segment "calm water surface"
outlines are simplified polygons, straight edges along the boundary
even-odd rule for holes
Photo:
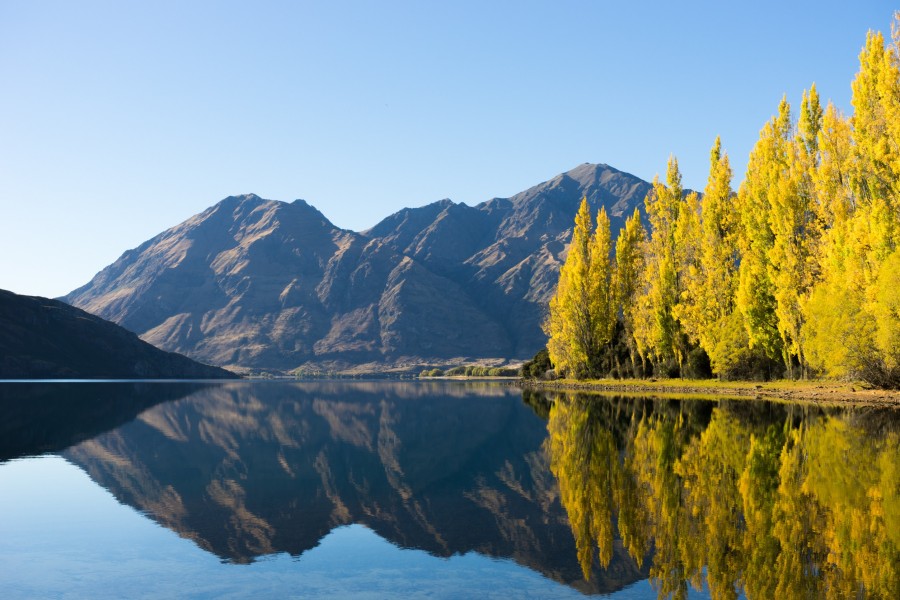
[[[492,384],[439,382],[237,382],[220,384],[152,383],[0,384],[0,593],[4,598],[59,597],[580,597],[585,594],[610,594],[618,598],[693,597],[733,598],[900,597],[900,413],[860,408],[848,411],[762,402],[665,401],[629,398],[539,395]]]

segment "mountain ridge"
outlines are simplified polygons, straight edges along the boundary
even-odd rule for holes
[[[553,292],[581,198],[586,196],[594,211],[605,205],[615,233],[634,209],[641,207],[651,184],[607,165],[586,163],[508,198],[493,198],[474,206],[445,199],[417,208],[403,208],[361,233],[339,228],[305,200],[289,202],[266,200],[254,194],[231,196],[127,252],[62,300],[127,327],[152,344],[218,365],[241,369],[282,372],[411,370],[426,365],[478,362],[499,364],[531,357],[545,342],[540,326],[545,306]]]
[[[219,368],[198,363],[184,356],[158,349],[141,340],[132,332],[87,312],[59,301],[40,297],[24,296],[0,289],[0,379],[114,379],[237,378],[234,374]]]

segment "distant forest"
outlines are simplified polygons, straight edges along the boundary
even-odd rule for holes
[[[859,378],[880,387],[900,387],[900,69],[900,12],[896,13],[889,45],[881,33],[869,32],[860,57],[860,69],[852,84],[852,115],[844,115],[830,102],[823,108],[816,85],[804,92],[796,116],[785,97],[762,130],[750,156],[744,181],[734,193],[732,168],[718,138],[711,149],[709,179],[702,194],[684,192],[676,158],[669,159],[665,183],[656,178],[646,200],[646,227],[637,210],[621,230],[613,246],[608,217],[603,208],[593,220],[586,201],[582,201],[570,247],[544,327],[550,339],[543,359],[525,366],[532,375],[551,365],[559,377],[715,376],[731,379],[809,378],[817,375]]]

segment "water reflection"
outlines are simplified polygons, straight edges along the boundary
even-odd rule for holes
[[[620,544],[612,550],[606,569],[595,565],[586,579],[576,557],[574,541],[545,452],[546,426],[513,390],[495,385],[318,382],[301,384],[235,382],[173,392],[159,385],[159,404],[149,400],[143,413],[123,402],[126,410],[108,420],[111,428],[65,450],[62,455],[79,466],[121,502],[131,506],[204,549],[232,563],[253,563],[258,557],[285,552],[298,557],[317,545],[331,531],[346,524],[362,524],[399,547],[420,549],[441,557],[473,552],[509,559],[584,592],[609,592],[646,577]],[[57,445],[81,438],[59,424]],[[104,410],[115,413],[115,402],[108,402]]]
[[[44,383],[0,383],[0,462],[20,457],[60,451],[84,440],[89,439],[132,420],[143,411],[155,405],[184,397],[205,387],[202,383],[116,382],[83,382],[76,384],[48,382]]]
[[[807,406],[752,402],[655,401],[574,395],[549,398],[526,394],[526,401],[547,411],[549,436],[545,445],[576,540],[578,559],[587,576],[595,559],[606,565],[618,533],[626,549],[638,564],[650,564],[650,576],[661,597],[685,598],[689,585],[699,588],[705,574],[712,598],[736,598],[742,590],[748,598],[900,598],[900,460],[897,411],[825,410]]]

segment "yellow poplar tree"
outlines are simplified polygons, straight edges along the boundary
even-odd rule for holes
[[[603,208],[598,215],[598,226],[592,239],[590,209],[585,197],[576,216],[574,232],[566,260],[561,269],[556,293],[550,302],[549,313],[544,328],[548,336],[548,351],[552,362],[562,374],[579,378],[595,374],[603,347],[610,341],[615,323],[615,298],[613,285],[609,220]]]
[[[845,376],[856,370],[861,358],[872,346],[873,323],[862,310],[869,271],[863,249],[869,237],[867,224],[856,215],[857,199],[850,184],[859,163],[854,149],[850,122],[829,102],[818,135],[819,159],[812,176],[819,220],[824,230],[817,258],[822,280],[816,283],[803,307],[807,326],[804,336],[810,365],[831,376]]]
[[[645,247],[645,265],[642,285],[637,297],[636,320],[640,325],[635,328],[635,340],[641,355],[658,365],[673,359],[681,364],[684,358],[684,349],[681,342],[682,332],[673,310],[680,295],[680,289],[676,248],[676,225],[684,202],[681,178],[676,158],[671,157],[668,164],[666,184],[660,183],[658,177],[653,179],[653,187],[645,201],[651,232]]]
[[[617,316],[617,302],[612,257],[612,244],[609,220],[605,208],[601,207],[598,213],[595,231],[591,247],[589,278],[591,287],[590,300],[591,304],[590,312],[594,330],[595,353],[591,358],[595,360],[600,358],[600,349],[611,342],[614,332]],[[592,369],[596,374],[600,365],[592,364]]]
[[[739,241],[741,256],[737,294],[736,299],[738,308],[743,317],[751,348],[758,348],[771,358],[783,357],[782,352],[783,345],[778,329],[776,310],[775,286],[769,266],[769,254],[774,245],[774,235],[769,223],[768,212],[773,202],[769,196],[777,191],[785,161],[785,148],[789,142],[790,122],[788,103],[783,99],[778,117],[773,117],[761,130],[759,139],[750,154],[745,179],[739,190],[740,219],[741,223]]]
[[[793,374],[793,357],[797,358],[804,376],[806,363],[803,342],[804,317],[801,306],[816,277],[816,269],[811,260],[821,234],[815,215],[811,174],[817,159],[818,132],[821,127],[822,111],[816,89],[813,85],[808,95],[804,92],[801,107],[798,133],[794,140],[790,140],[790,107],[783,99],[776,122],[778,135],[774,140],[769,166],[768,217],[773,236],[772,245],[768,253],[769,275],[774,287],[775,312],[785,360],[789,373]]]
[[[860,160],[860,168],[854,179],[857,194],[866,206],[872,226],[872,277],[877,270],[877,264],[894,249],[900,196],[900,105],[900,78],[898,74],[897,45],[891,50],[885,49],[883,35],[870,32],[860,58],[860,70],[852,85],[853,125],[855,146]]]
[[[632,372],[637,374],[637,365],[638,353],[634,337],[637,308],[637,294],[643,273],[645,232],[641,224],[639,210],[635,209],[633,215],[627,219],[617,238],[615,247],[616,255],[615,269],[616,293],[616,304],[621,310],[626,342],[628,346],[632,364]]]
[[[893,308],[900,275],[895,259],[900,228],[900,90],[900,33],[895,19],[894,44],[886,49],[881,34],[870,32],[860,56],[860,70],[852,84],[854,113],[849,122],[830,107],[826,110],[819,138],[820,157],[814,180],[827,227],[822,250],[822,282],[816,286],[805,307],[805,312],[812,325],[808,336],[812,364],[833,376],[856,376],[886,387],[900,386],[900,374],[893,341],[900,333],[900,324]]]
[[[819,147],[820,132],[824,123],[824,112],[814,83],[808,92],[803,93],[795,143],[794,161],[793,166],[799,187],[799,204],[804,212],[799,218],[803,228],[801,232],[804,242],[802,273],[803,288],[800,303],[802,305],[804,295],[808,295],[809,289],[822,277],[821,266],[822,247],[825,241],[825,231],[831,220],[830,214],[819,197],[816,185],[816,176],[819,164],[822,159],[822,152]]]
[[[590,354],[594,348],[594,330],[590,317],[590,284],[588,275],[590,270],[591,220],[589,207],[585,197],[576,216],[572,239],[565,262],[561,268],[556,293],[550,302],[549,313],[545,326],[545,332],[548,336],[548,351],[552,362],[560,373],[580,375],[585,372]]]
[[[900,121],[900,13],[896,13],[894,27],[894,44],[886,49],[881,33],[870,33],[860,57],[860,71],[852,85],[854,113],[852,121],[858,169],[854,181],[859,202],[854,216],[857,245],[851,254],[866,257],[855,262],[862,265],[862,278],[865,283],[862,312],[870,318],[874,327],[872,348],[861,356],[856,371],[869,381],[885,387],[900,387],[900,369],[898,351],[895,341],[900,335],[897,312],[897,290],[900,283],[900,264],[897,257],[900,236]]]
[[[675,229],[675,253],[680,287],[678,300],[673,309],[673,314],[684,332],[692,342],[697,343],[699,334],[698,298],[694,293],[703,277],[701,260],[701,236],[700,203],[699,195],[692,191],[685,200],[679,211]]]
[[[693,317],[696,322],[697,341],[709,356],[714,373],[721,374],[731,366],[729,358],[735,351],[747,347],[748,340],[738,327],[729,328],[728,323],[735,311],[735,297],[738,279],[737,274],[738,263],[737,232],[739,217],[731,184],[732,174],[728,155],[722,151],[721,140],[717,137],[710,153],[710,171],[701,206],[700,265],[701,276],[690,282],[689,295],[695,299],[696,308]],[[727,336],[734,330],[740,335]]]

